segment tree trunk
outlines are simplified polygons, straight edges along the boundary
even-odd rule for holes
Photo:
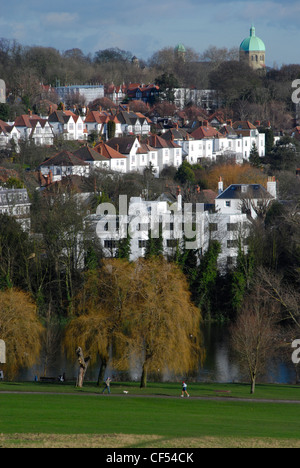
[[[251,392],[249,393],[253,394],[255,393],[255,389],[256,377],[257,376],[253,375],[251,377]]]
[[[99,387],[104,380],[105,372],[107,366],[107,362],[106,358],[102,358],[101,363],[101,365],[99,371],[97,383],[97,387],[98,385]]]
[[[140,384],[140,388],[146,388],[147,384],[147,373],[148,371],[147,366],[147,362],[145,361],[143,365],[142,372],[141,380]]]
[[[90,357],[88,357],[84,358],[83,352],[81,348],[79,346],[76,351],[76,353],[78,357],[79,366],[79,370],[77,380],[76,386],[81,387],[83,386],[83,383],[86,372],[88,366],[89,360],[90,362]]]

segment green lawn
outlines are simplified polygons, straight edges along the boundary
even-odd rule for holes
[[[0,433],[40,433],[63,434],[154,434],[169,437],[195,437],[206,436],[229,437],[248,437],[295,438],[300,439],[299,418],[300,407],[292,404],[286,404],[210,401],[205,401],[182,399],[137,398],[90,396],[63,395],[1,394]]]
[[[202,383],[193,383],[188,385],[188,391],[192,397],[216,397],[258,399],[293,400],[300,401],[300,385],[272,384],[258,384],[254,395],[250,395],[250,385],[241,383],[234,384]],[[39,382],[0,382],[0,391],[19,392],[35,392],[68,393],[78,394],[87,393],[100,393],[104,387],[97,387],[94,382],[85,382],[82,389],[76,388],[74,382],[48,384]],[[147,389],[140,389],[139,383],[133,382],[123,383],[113,382],[111,388],[112,394],[118,394],[123,395],[123,391],[128,391],[130,395],[134,395],[141,396],[146,395],[169,396],[177,396],[181,394],[181,383],[148,383]]]
[[[249,398],[249,385],[237,385],[193,384],[189,386],[191,399],[179,397],[178,384],[149,384],[148,389],[140,390],[136,384],[113,384],[113,395],[99,395],[100,390],[93,385],[86,384],[82,390],[77,389],[72,385],[20,384],[0,383],[0,433],[5,434],[24,433],[35,434],[39,433],[58,434],[133,434],[156,435],[172,438],[184,437],[188,438],[211,437],[295,439],[300,439],[300,428],[299,424],[300,404],[287,403],[232,401],[232,397]],[[255,398],[300,399],[300,388],[295,386],[265,385],[257,387]],[[193,399],[193,396],[227,396],[227,400],[207,400]],[[13,389],[18,392],[26,389],[27,393],[4,393]],[[29,393],[33,388],[37,391],[44,390],[43,394],[35,394]],[[159,395],[178,396],[178,398],[158,398]],[[223,389],[232,392],[226,394],[215,392]],[[128,396],[122,393],[125,388],[129,392]],[[58,391],[70,393],[47,394]],[[149,394],[158,396],[153,398],[145,397]],[[133,396],[134,393],[146,398]]]

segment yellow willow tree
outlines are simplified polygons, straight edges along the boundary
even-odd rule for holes
[[[146,387],[148,374],[167,371],[172,371],[176,374],[188,373],[196,369],[204,357],[204,350],[202,344],[200,332],[201,313],[199,309],[192,304],[187,282],[181,270],[174,264],[168,262],[162,258],[140,259],[136,264],[135,286],[139,296],[139,301],[130,321],[130,339],[129,343],[130,349],[129,353],[138,357],[142,363],[142,369],[140,387]]]
[[[23,292],[12,288],[0,292],[0,339],[4,340],[6,344],[6,355],[7,361],[5,368],[8,379],[13,379],[21,367],[30,367],[35,364],[39,357],[41,350],[42,336],[44,329],[39,319],[36,306],[29,294]]]
[[[103,261],[102,269],[92,271],[87,273],[83,287],[78,295],[76,302],[76,311],[66,329],[64,342],[69,355],[74,356],[75,351],[79,346],[84,350],[84,354],[90,356],[93,361],[100,355],[101,363],[98,379],[98,386],[103,379],[106,367],[111,356],[115,366],[119,368],[125,366],[126,354],[125,350],[128,340],[129,319],[136,309],[135,269],[134,264],[118,259],[108,259]]]

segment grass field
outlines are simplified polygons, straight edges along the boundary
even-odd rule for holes
[[[215,447],[300,447],[300,403],[300,387],[288,385],[258,385],[255,396],[249,396],[249,385],[235,384],[189,384],[190,398],[180,398],[180,384],[149,384],[149,388],[141,390],[137,384],[112,384],[112,395],[100,395],[101,390],[91,383],[86,383],[83,389],[76,389],[73,384],[7,383],[0,383],[0,447],[7,447],[156,447],[160,448]]]

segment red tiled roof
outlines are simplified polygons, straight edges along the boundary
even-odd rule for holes
[[[199,127],[191,133],[191,137],[192,137],[196,140],[208,138],[220,138],[224,136],[213,127],[209,125],[204,125]]]
[[[32,126],[31,121],[36,120],[42,120],[39,116],[35,115],[24,114],[22,115],[17,117],[15,121],[15,126],[32,128]]]
[[[237,121],[233,123],[233,127],[236,131],[236,129],[247,130],[252,129],[256,129],[256,128],[253,124],[248,121]]]
[[[123,155],[113,148],[102,142],[101,142],[96,146],[94,147],[94,151],[96,151],[100,154],[108,158],[109,159],[125,159],[127,158],[126,155]]]
[[[76,156],[72,153],[64,150],[59,153],[55,155],[51,158],[42,163],[40,166],[58,165],[59,166],[88,166],[89,164],[84,161]]]

